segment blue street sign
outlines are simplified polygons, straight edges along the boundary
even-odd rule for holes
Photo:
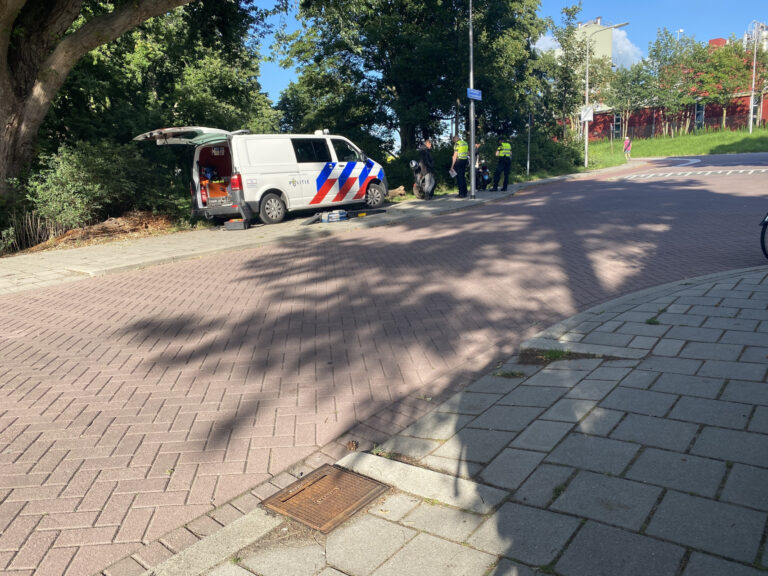
[[[480,101],[482,100],[482,94],[481,90],[468,88],[467,91],[467,97],[470,99]]]

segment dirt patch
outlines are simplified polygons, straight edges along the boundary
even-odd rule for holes
[[[64,249],[100,244],[123,240],[173,233],[181,230],[178,223],[168,216],[144,211],[134,211],[117,218],[111,218],[104,222],[89,226],[72,230],[45,242],[20,252],[22,254]]]

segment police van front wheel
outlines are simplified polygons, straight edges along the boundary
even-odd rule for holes
[[[268,193],[261,199],[259,214],[261,220],[266,224],[273,224],[281,222],[284,218],[286,213],[286,209],[285,204],[278,194]]]
[[[385,196],[385,192],[384,188],[381,184],[371,183],[368,187],[366,194],[366,205],[368,208],[375,209],[380,207],[384,204]]]

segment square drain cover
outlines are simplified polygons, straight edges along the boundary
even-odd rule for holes
[[[343,522],[368,503],[388,490],[388,486],[370,478],[330,465],[326,464],[263,501],[263,505],[272,510],[295,519],[312,528],[326,534]]]

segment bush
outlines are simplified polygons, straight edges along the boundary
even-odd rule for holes
[[[123,145],[103,141],[96,144],[79,142],[72,146],[62,146],[57,153],[43,158],[41,162],[42,168],[30,178],[27,187],[27,195],[38,215],[60,227],[69,229],[86,225],[135,209],[177,214],[184,207],[188,207],[189,199],[174,186],[163,182],[170,182],[159,164],[143,157],[139,148],[133,144]]]

